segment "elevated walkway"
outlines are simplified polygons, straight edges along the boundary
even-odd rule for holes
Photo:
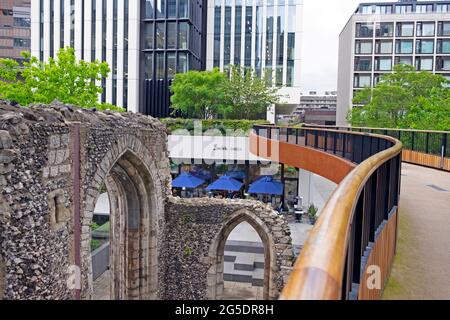
[[[399,213],[399,232],[397,252],[389,281],[383,295],[383,299],[450,299],[450,173],[403,163],[402,169],[402,177]]]

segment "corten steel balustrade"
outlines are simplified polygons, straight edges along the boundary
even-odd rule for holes
[[[347,165],[349,169],[341,178],[334,179],[338,186],[325,205],[298,258],[287,284],[282,292],[281,299],[379,299],[389,276],[396,249],[398,209],[401,174],[401,142],[391,137],[372,134],[323,129],[256,126],[250,136],[252,153],[274,160],[286,161],[301,168],[307,167],[314,172],[321,172],[321,167],[331,171],[338,166],[328,164],[338,160]],[[331,172],[326,172],[324,176],[337,177]],[[269,151],[266,149],[276,149],[279,155]],[[310,158],[303,155],[310,153]],[[305,160],[295,161],[296,158]],[[311,162],[314,158],[319,160]]]
[[[403,145],[403,153],[402,157],[404,162],[410,163],[433,168],[448,171],[450,171],[450,132],[446,131],[431,131],[404,129],[370,128],[339,126],[328,126],[306,125],[306,127],[328,129],[351,131],[371,133],[386,135],[397,139],[401,141]]]

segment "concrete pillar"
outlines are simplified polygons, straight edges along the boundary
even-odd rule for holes
[[[299,169],[299,189],[298,196],[303,198],[302,204],[305,209],[307,209],[312,202],[311,185],[312,177],[312,173],[308,171],[301,169]]]
[[[276,122],[276,109],[275,105],[272,105],[267,108],[267,118],[266,120],[271,124],[275,124]]]
[[[35,57],[39,58],[40,52],[40,2],[38,1],[32,1],[31,4],[31,55]]]

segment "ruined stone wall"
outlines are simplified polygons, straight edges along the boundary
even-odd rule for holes
[[[78,292],[83,300],[92,298],[92,276],[90,248],[92,216],[96,201],[105,182],[110,192],[112,227],[111,239],[112,245],[111,269],[115,276],[113,286],[118,299],[205,299],[220,298],[223,290],[222,269],[224,242],[234,227],[242,221],[248,221],[261,236],[269,259],[265,264],[267,276],[265,295],[276,299],[294,262],[289,228],[284,218],[265,205],[256,201],[204,199],[179,199],[170,197],[170,174],[165,127],[156,119],[138,114],[103,112],[81,109],[56,103],[50,106],[38,105],[22,108],[0,102],[0,299],[74,299]],[[67,285],[70,267],[75,264],[78,253],[81,260],[81,293]],[[79,190],[80,196],[80,220],[75,220],[74,199]],[[75,176],[78,167],[80,175],[79,186]],[[135,198],[129,196],[132,188]],[[77,235],[81,241],[75,241]],[[79,154],[79,161],[74,161]]]
[[[66,286],[68,267],[74,264],[73,160],[72,155],[74,124],[80,122],[81,184],[81,213],[82,295],[88,298],[91,285],[89,281],[90,255],[89,248],[92,213],[99,190],[109,169],[125,150],[130,150],[143,160],[153,175],[158,210],[163,210],[163,203],[169,191],[170,178],[165,128],[155,119],[142,115],[127,113],[122,114],[79,109],[74,107],[57,104],[50,106],[36,105],[29,108],[19,108],[0,101],[0,250],[5,272],[2,296],[7,299],[72,299],[75,293]],[[162,211],[156,212],[159,223],[163,224],[163,216]]]
[[[265,264],[265,268],[271,268],[272,280],[272,287],[268,293],[268,298],[277,298],[292,268],[294,259],[289,227],[284,217],[279,215],[268,206],[260,202],[247,200],[193,199],[183,199],[170,197],[167,203],[165,213],[166,221],[163,245],[159,256],[160,268],[159,290],[161,299],[184,299],[191,300],[220,299],[220,296],[213,293],[224,283],[216,283],[218,273],[223,272],[217,264],[222,257],[217,257],[218,250],[235,226],[244,221],[250,222],[257,232],[266,234],[267,239],[262,239],[264,244],[268,246],[268,251],[273,261]]]

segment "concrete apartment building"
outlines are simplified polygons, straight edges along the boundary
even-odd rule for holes
[[[403,63],[413,65],[419,71],[427,71],[442,75],[450,79],[450,1],[427,1],[401,0],[397,2],[369,3],[361,3],[340,34],[339,51],[338,89],[337,110],[337,125],[347,125],[346,117],[352,105],[352,100],[355,93],[365,87],[371,87],[376,85],[382,75],[391,72],[395,64]]]
[[[300,103],[294,108],[285,108],[285,114],[277,114],[277,121],[291,121],[311,124],[326,125],[336,125],[337,91],[327,91],[321,94],[315,91],[311,91],[305,94],[301,93],[300,96]]]
[[[0,0],[0,58],[12,58],[19,61],[22,60],[21,51],[30,51],[30,27],[31,23],[30,18],[30,0]]]
[[[282,103],[299,103],[300,37],[302,0],[87,0],[32,0],[32,35],[31,48],[32,54],[45,61],[54,56],[59,48],[70,46],[75,48],[77,58],[92,61],[96,59],[107,62],[112,70],[108,78],[102,81],[104,92],[99,100],[157,117],[166,117],[170,115],[170,94],[169,87],[175,74],[193,70],[210,70],[217,66],[223,70],[232,63],[254,68],[258,75],[270,72],[272,85],[280,87],[280,93],[286,97]]]

